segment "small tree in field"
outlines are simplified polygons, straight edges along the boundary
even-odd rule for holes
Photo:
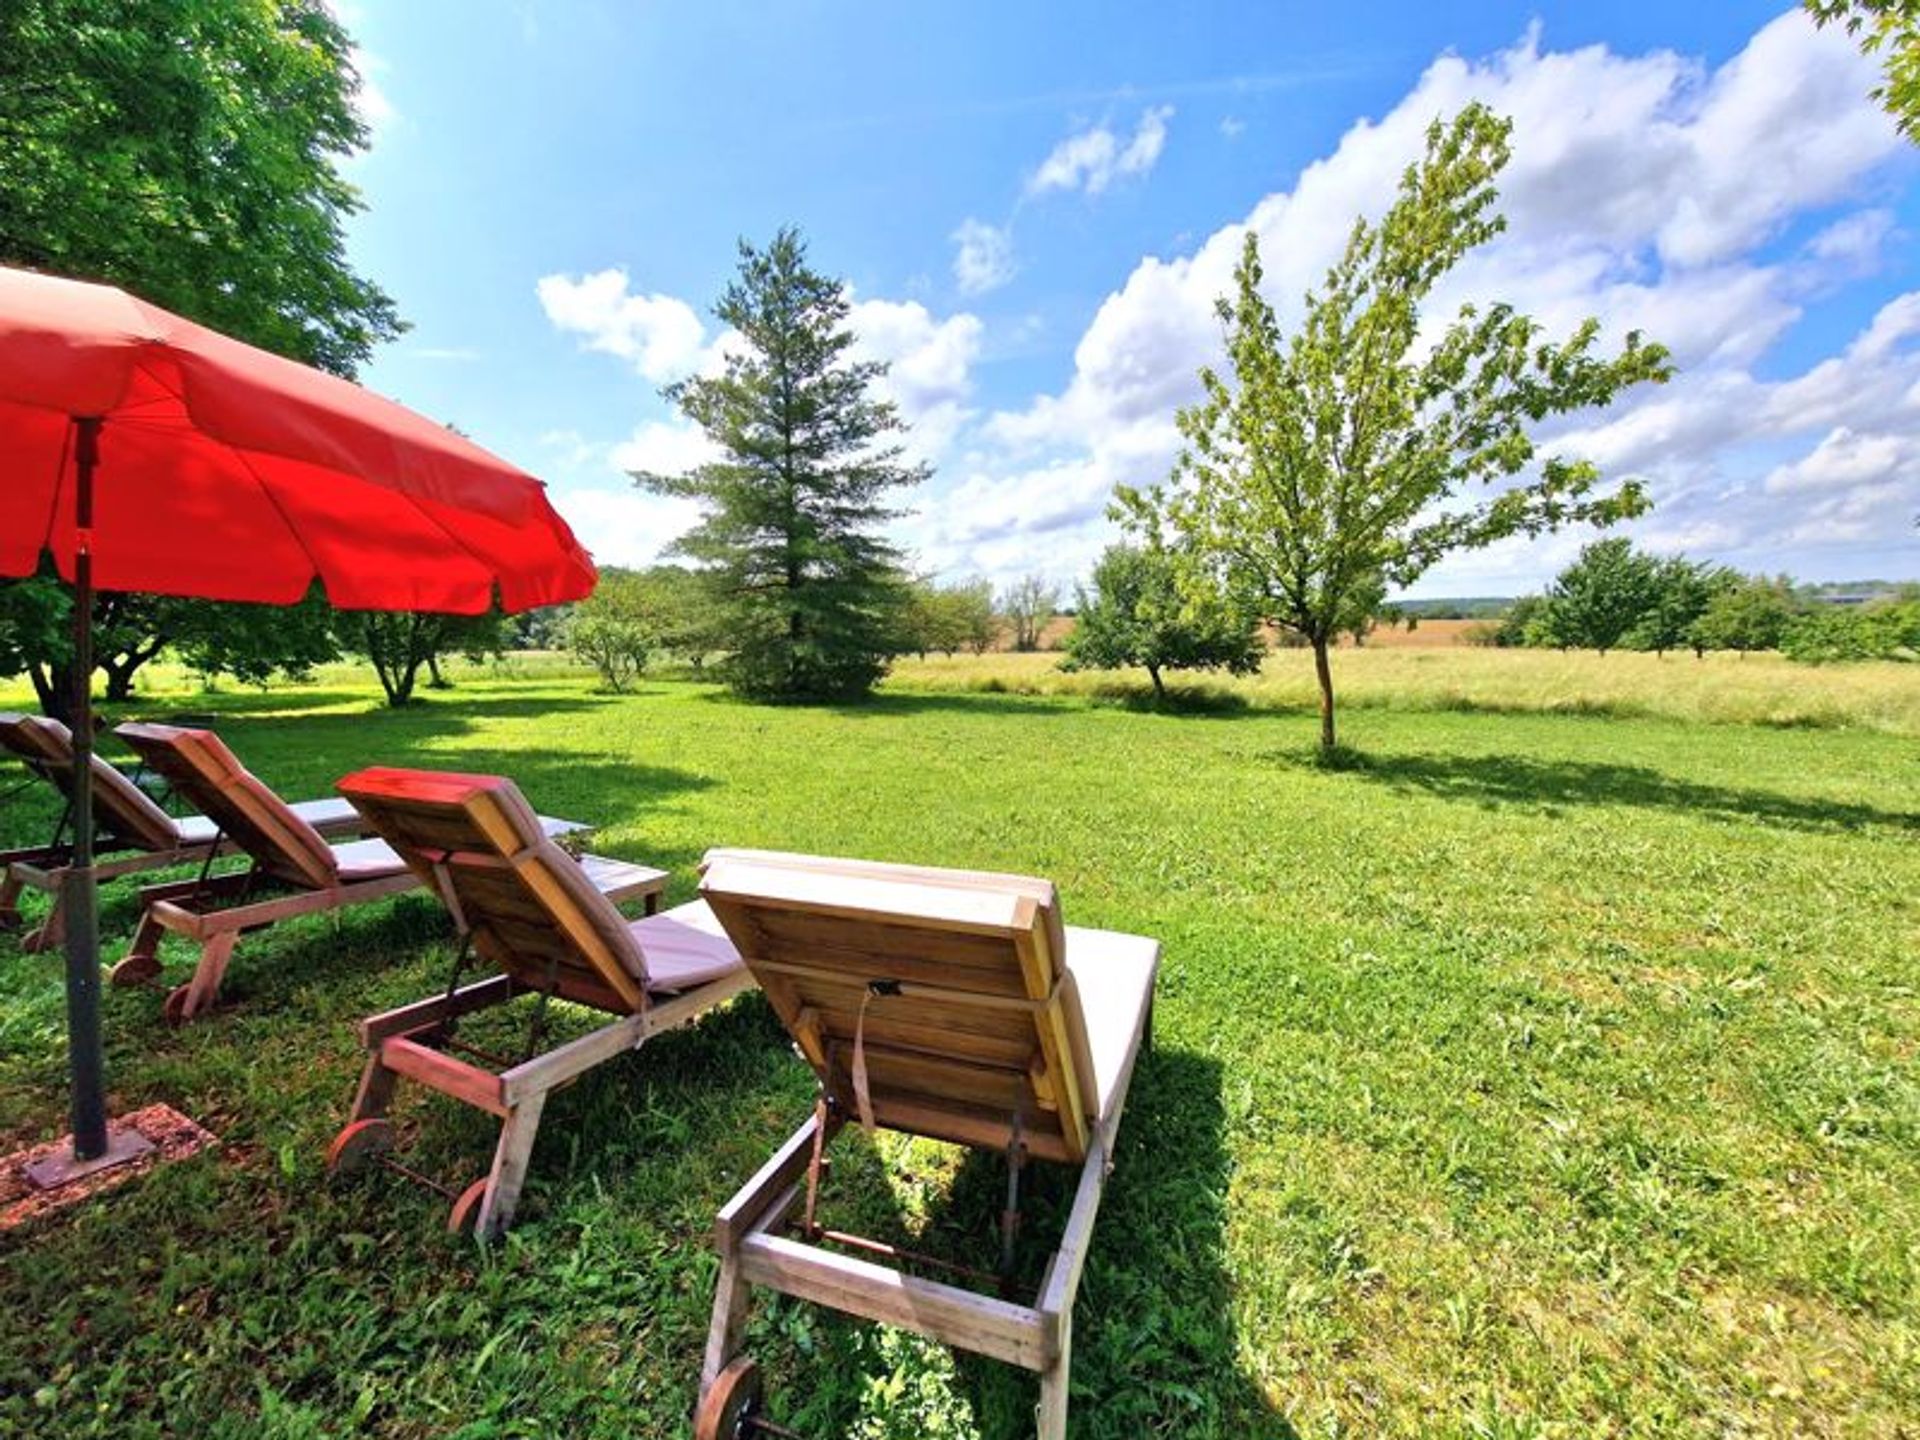
[[[1780,648],[1786,629],[1802,608],[1793,591],[1791,579],[1783,575],[1776,578],[1757,576],[1742,577],[1715,594],[1690,629],[1690,641],[1700,650],[1731,650],[1741,654]]]
[[[1185,447],[1169,483],[1145,492],[1121,488],[1119,512],[1140,530],[1175,538],[1208,582],[1252,597],[1265,617],[1301,635],[1312,648],[1321,696],[1321,750],[1337,746],[1330,647],[1353,613],[1354,596],[1380,577],[1403,589],[1444,557],[1516,534],[1535,535],[1575,522],[1605,524],[1645,509],[1645,494],[1633,483],[1600,497],[1593,463],[1553,455],[1539,462],[1531,431],[1549,416],[1607,404],[1625,387],[1670,376],[1666,351],[1631,334],[1615,357],[1597,355],[1598,322],[1588,319],[1560,344],[1543,339],[1540,325],[1504,304],[1465,308],[1428,346],[1422,335],[1422,305],[1438,281],[1471,250],[1501,232],[1494,181],[1509,157],[1509,123],[1476,104],[1428,131],[1425,156],[1405,172],[1396,201],[1377,225],[1360,219],[1296,333],[1286,338],[1265,295],[1257,237],[1248,234],[1233,297],[1221,299],[1230,377],[1202,370],[1203,402],[1178,414]],[[1499,492],[1462,504],[1470,486],[1497,484]]]
[[[1012,632],[1013,646],[1016,651],[1030,652],[1038,649],[1042,632],[1058,610],[1059,590],[1038,574],[1030,574],[1015,582],[1006,593],[1002,606]]]
[[[1258,671],[1263,650],[1256,617],[1223,595],[1194,597],[1182,589],[1175,563],[1164,551],[1117,545],[1108,549],[1092,574],[1092,589],[1079,589],[1077,621],[1067,640],[1066,669],[1111,669],[1137,665],[1146,669],[1157,696],[1165,699],[1164,670],[1223,668],[1236,675]]]
[[[764,250],[741,243],[739,272],[715,312],[743,341],[721,375],[692,377],[662,392],[719,445],[723,457],[679,476],[635,475],[641,486],[702,502],[704,517],[674,548],[703,566],[726,641],[728,681],[744,696],[772,700],[845,698],[866,693],[884,672],[899,630],[899,556],[879,530],[894,513],[884,503],[888,492],[926,479],[926,467],[903,463],[903,451],[888,438],[904,428],[893,405],[870,394],[886,365],[850,359],[849,302],[844,284],[810,269],[799,233],[783,228]]]
[[[1656,558],[1637,552],[1626,538],[1612,538],[1585,546],[1575,561],[1560,572],[1548,589],[1544,628],[1557,646],[1598,650],[1602,654],[1619,646],[1655,604],[1658,566]]]

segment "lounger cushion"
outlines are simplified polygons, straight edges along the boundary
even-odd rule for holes
[[[704,901],[696,901],[630,923],[627,928],[637,948],[644,954],[647,986],[650,992],[676,992],[711,982],[743,969],[742,960],[717,918]]]
[[[331,847],[338,883],[350,884],[384,878],[407,870],[407,862],[382,839],[368,838]]]
[[[1104,1120],[1110,1114],[1150,1000],[1159,956],[1159,942],[1146,937],[1066,926],[1066,966],[1074,978],[1084,1019],[1098,1095],[1098,1116]]]

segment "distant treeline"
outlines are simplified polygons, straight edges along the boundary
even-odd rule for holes
[[[1474,643],[1502,647],[1653,651],[1686,650],[1779,651],[1792,659],[1810,663],[1876,659],[1910,661],[1920,659],[1920,583],[1883,581],[1798,583],[1788,576],[1746,575],[1728,568],[1638,551],[1624,538],[1592,543],[1541,594],[1518,597],[1468,637]]]

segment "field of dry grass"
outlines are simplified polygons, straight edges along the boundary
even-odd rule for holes
[[[1801,728],[1859,728],[1899,734],[1920,734],[1920,667],[1884,661],[1810,668],[1773,655],[1654,655],[1375,645],[1341,651],[1334,666],[1338,701],[1349,712],[1378,709],[1665,718],[1712,724],[1749,724]],[[1086,696],[1144,702],[1152,692],[1143,671],[1062,672],[1059,654],[994,654],[900,661],[886,685],[893,692],[975,692]],[[1182,700],[1195,704],[1293,711],[1317,704],[1310,654],[1302,649],[1272,653],[1260,674],[1240,679],[1211,674],[1176,677],[1170,683]]]

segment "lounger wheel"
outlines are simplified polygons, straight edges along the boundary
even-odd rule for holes
[[[377,1152],[392,1148],[392,1127],[386,1119],[375,1117],[351,1122],[339,1132],[328,1148],[327,1167],[330,1174],[352,1174]]]
[[[455,1201],[450,1210],[447,1225],[448,1232],[456,1234],[472,1233],[476,1227],[481,1207],[489,1188],[490,1178],[483,1177],[469,1185]]]
[[[143,985],[151,981],[161,973],[162,966],[155,955],[130,954],[113,966],[109,973],[109,980],[112,985],[126,987]]]
[[[762,1396],[762,1382],[758,1366],[749,1357],[741,1356],[731,1361],[720,1373],[702,1397],[696,1413],[694,1430],[695,1440],[739,1440],[748,1434],[759,1409]]]

